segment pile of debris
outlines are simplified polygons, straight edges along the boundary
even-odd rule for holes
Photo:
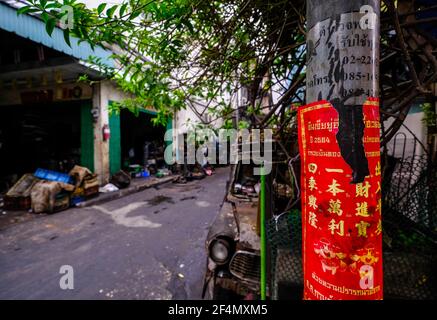
[[[34,174],[24,174],[16,184],[8,191],[4,197],[4,208],[10,210],[29,210],[35,213],[50,213],[59,212],[99,194],[99,185],[97,175],[92,173],[89,169],[82,167],[76,165],[68,174],[38,168]]]

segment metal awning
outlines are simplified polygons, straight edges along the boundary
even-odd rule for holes
[[[0,3],[0,28],[22,37],[64,53],[75,58],[86,62],[90,56],[94,56],[100,58],[103,63],[110,67],[115,67],[114,60],[110,56],[114,53],[101,47],[95,47],[94,51],[89,44],[84,42],[79,43],[78,38],[71,38],[71,48],[66,44],[64,39],[63,32],[60,28],[56,27],[51,36],[48,35],[45,28],[45,23],[41,20],[33,16],[27,14],[17,16],[17,9],[19,8],[12,7],[4,3]]]

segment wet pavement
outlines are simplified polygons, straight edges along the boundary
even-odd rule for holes
[[[16,224],[0,230],[0,299],[200,299],[206,260],[204,244],[208,229],[218,212],[224,196],[229,170],[225,168],[219,168],[214,176],[182,185],[169,183],[102,204],[84,208],[76,208],[50,215],[46,215]],[[74,289],[61,290],[59,283],[61,278],[60,269],[64,265],[73,266],[74,276]]]

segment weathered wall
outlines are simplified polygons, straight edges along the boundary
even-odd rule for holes
[[[99,176],[99,183],[102,185],[108,183],[110,176],[110,157],[109,140],[104,142],[102,132],[104,125],[109,125],[109,117],[110,117],[108,108],[110,101],[121,101],[130,97],[126,93],[122,92],[115,84],[106,80],[93,85],[93,108],[98,111],[95,113],[98,114],[97,120],[94,124],[94,166],[95,171]]]

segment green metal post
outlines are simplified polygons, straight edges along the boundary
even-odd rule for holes
[[[261,283],[261,300],[266,300],[266,250],[265,227],[265,181],[264,166],[261,169],[261,179],[260,202],[260,231],[261,241],[260,245],[261,265],[261,277],[260,275]]]

